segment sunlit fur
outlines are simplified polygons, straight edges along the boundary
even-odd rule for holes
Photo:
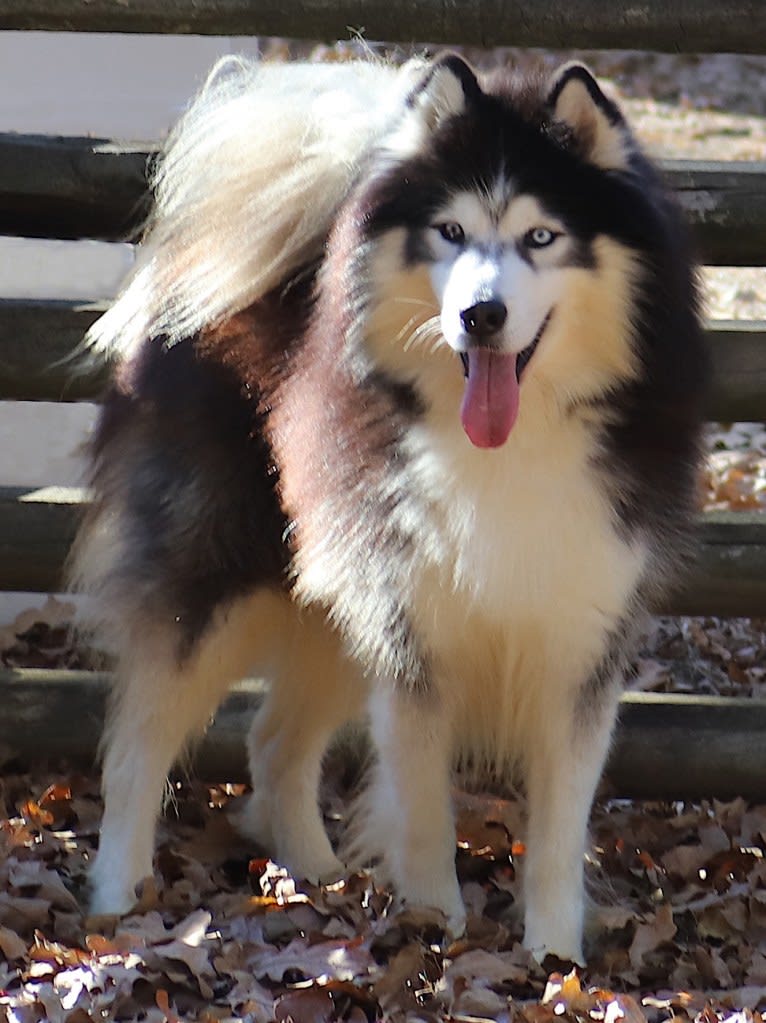
[[[328,226],[359,172],[360,161],[390,128],[421,64],[414,60],[400,69],[376,61],[318,64],[251,63],[236,57],[226,57],[214,67],[205,86],[174,129],[152,174],[155,207],[136,271],[122,297],[92,330],[88,343],[107,355],[128,350],[147,336],[165,335],[172,340],[194,335],[199,329],[255,302],[299,266],[320,254]]]
[[[502,73],[479,79],[459,57],[397,71],[383,65],[220,69],[174,134],[158,178],[158,204],[139,271],[91,339],[119,364],[93,444],[94,503],[74,549],[72,579],[94,598],[85,624],[117,658],[116,685],[104,741],[105,814],[91,907],[100,912],[129,910],[137,883],[152,870],[153,833],[166,773],[189,739],[202,731],[230,683],[251,669],[274,679],[247,741],[253,791],[238,820],[243,830],[299,875],[334,880],[350,861],[374,859],[402,901],[439,907],[454,934],[466,923],[455,871],[450,772],[455,759],[474,772],[522,779],[528,798],[524,941],[539,957],[550,951],[582,962],[582,863],[590,804],[609,744],[624,669],[648,602],[671,585],[688,546],[704,372],[693,272],[680,216],[616,108],[581,65],[526,80]],[[323,752],[338,727],[368,713],[377,760],[342,850],[331,849],[316,803]],[[521,366],[518,413],[506,438],[474,441],[459,411],[467,389],[459,353],[483,359],[488,350]],[[504,322],[478,338],[466,311],[487,300],[503,304]]]

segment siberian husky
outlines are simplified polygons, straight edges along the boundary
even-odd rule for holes
[[[137,883],[152,871],[154,830],[167,773],[184,745],[203,730],[231,683],[253,670],[274,681],[248,741],[253,791],[244,815],[246,829],[294,873],[316,880],[338,878],[346,868],[325,833],[316,798],[322,759],[330,738],[346,720],[368,716],[377,757],[355,843],[380,858],[402,901],[438,907],[455,933],[466,921],[456,876],[450,769],[456,759],[523,778],[528,800],[525,942],[533,951],[582,961],[583,858],[590,805],[608,748],[625,666],[647,605],[668,588],[688,547],[705,373],[695,278],[680,212],[615,105],[584,66],[570,63],[552,75],[477,74],[461,58],[448,54],[430,63],[257,66],[231,60],[218,69],[170,138],[155,181],[156,206],[136,273],[89,341],[117,364],[92,447],[93,505],[76,543],[72,579],[92,597],[87,624],[117,657],[116,684],[104,741],[104,821],[93,876],[93,911],[127,912]]]

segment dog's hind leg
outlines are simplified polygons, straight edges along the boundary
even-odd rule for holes
[[[134,622],[118,665],[114,693],[104,738],[103,789],[105,808],[98,854],[91,873],[93,913],[125,913],[135,903],[135,885],[152,872],[155,825],[162,803],[167,774],[189,740],[202,732],[229,686],[247,672],[258,653],[256,645],[282,626],[284,598],[265,590],[218,609],[190,651],[179,656],[177,637],[171,627],[159,628],[157,621]]]
[[[582,935],[584,911],[583,864],[590,808],[606,755],[618,702],[620,687],[617,681],[608,680],[591,693],[585,704],[576,692],[567,692],[550,701],[526,753],[526,781],[529,815],[524,883],[525,915],[524,943],[540,961],[549,953],[583,964]]]
[[[335,732],[347,721],[363,716],[365,684],[359,673],[343,655],[339,640],[320,613],[308,611],[296,614],[292,629],[286,632],[277,677],[253,723],[248,740],[249,761],[253,791],[237,822],[241,831],[255,839],[295,875],[316,882],[334,880],[343,875],[345,868],[332,849],[319,812],[318,795],[323,755]]]

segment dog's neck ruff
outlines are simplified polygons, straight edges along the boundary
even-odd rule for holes
[[[461,412],[461,422],[470,441],[479,448],[494,448],[504,445],[515,423],[519,410],[521,377],[543,335],[552,314],[550,309],[530,344],[519,353],[504,353],[485,347],[475,347],[461,354],[466,380]]]

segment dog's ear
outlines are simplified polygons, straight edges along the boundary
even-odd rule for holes
[[[474,71],[461,57],[447,52],[424,67],[421,63],[418,69],[418,75],[407,96],[403,115],[387,142],[387,148],[398,156],[406,158],[417,152],[430,135],[450,118],[464,113],[475,98],[481,95],[481,90]]]
[[[549,89],[548,104],[554,126],[584,159],[605,169],[625,169],[628,165],[632,146],[630,132],[618,106],[603,93],[591,72],[583,64],[572,62],[563,66],[555,73]]]
[[[457,54],[445,53],[434,60],[408,97],[408,105],[413,112],[420,117],[427,128],[433,130],[449,117],[461,114],[466,110],[471,100],[480,95],[481,91],[474,70]]]

